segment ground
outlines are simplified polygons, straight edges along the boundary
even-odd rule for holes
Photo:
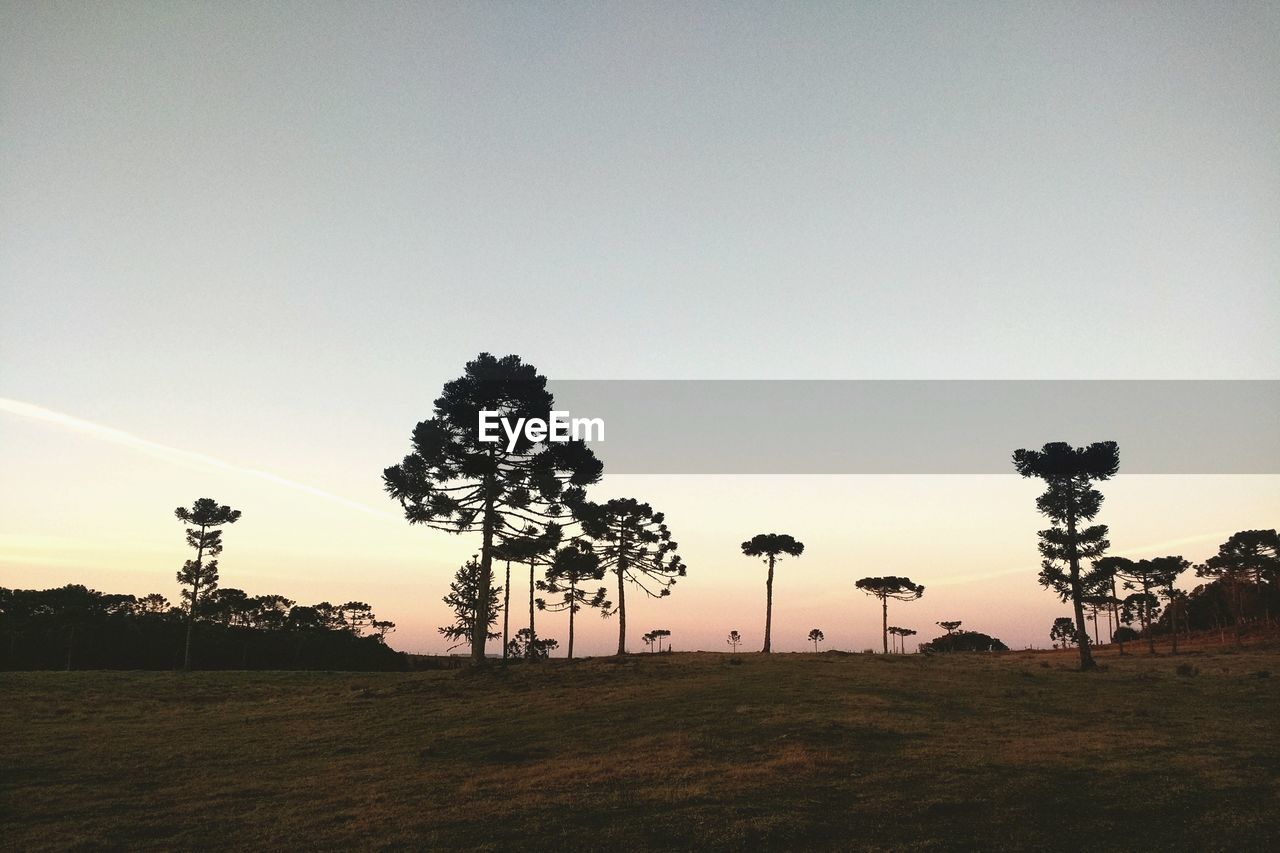
[[[809,654],[777,655],[674,654],[405,674],[283,673],[0,673],[0,725],[5,745],[0,762],[0,837],[9,849],[130,847],[176,848],[513,849],[1052,849],[1057,850],[1280,849],[1280,647],[1204,648],[1175,657],[1132,647],[1125,658],[1104,650],[1101,672],[1078,673],[1071,652],[949,656]]]

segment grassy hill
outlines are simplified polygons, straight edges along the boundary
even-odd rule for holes
[[[83,847],[254,847],[534,849],[1278,849],[1280,841],[1280,649],[1265,646],[1156,656],[1103,656],[1104,672],[1079,674],[1070,654],[1022,653],[947,657],[840,655],[650,655],[470,671],[367,674],[317,673],[1,673],[0,838],[12,849]]]

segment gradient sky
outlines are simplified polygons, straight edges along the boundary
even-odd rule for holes
[[[178,593],[172,575],[186,555],[172,508],[207,494],[244,510],[244,520],[227,533],[222,583],[307,601],[361,598],[400,624],[393,645],[437,651],[445,583],[477,542],[407,527],[380,491],[380,469],[398,459],[441,386],[480,350],[518,353],[555,378],[1280,378],[1280,8],[1274,4],[346,4],[0,3],[0,399],[0,586],[48,586],[80,581],[110,591]],[[863,574],[909,574],[930,589],[899,624],[960,618],[1015,645],[1043,644],[1059,605],[1036,585],[1034,484],[1008,478],[608,478],[599,495],[634,494],[667,511],[692,572],[666,602],[634,604],[633,626],[672,628],[676,648],[718,648],[730,627],[760,641],[764,570],[735,551],[754,532],[785,529],[808,543],[806,557],[779,572],[776,644],[798,650],[815,624],[840,648],[873,645],[875,606],[851,589]],[[1105,487],[1115,547],[1206,556],[1231,531],[1280,523],[1280,477],[1122,477]],[[583,650],[606,652],[614,625],[587,614]]]

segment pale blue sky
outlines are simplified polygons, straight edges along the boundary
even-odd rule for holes
[[[1273,3],[435,3],[0,3],[0,395],[281,475],[382,508],[377,473],[406,450],[408,432],[446,381],[477,351],[518,352],[554,378],[952,378],[1280,378],[1280,6]],[[7,426],[7,469],[34,475],[67,457],[64,434],[41,438]],[[8,532],[50,529],[60,511],[10,496],[3,505]]]

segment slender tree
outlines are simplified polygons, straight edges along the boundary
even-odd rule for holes
[[[917,634],[915,630],[907,628],[895,626],[889,626],[887,630],[889,634],[894,636],[897,640],[895,651],[905,654],[905,638]]]
[[[618,655],[626,655],[626,586],[628,581],[650,597],[667,597],[677,579],[686,575],[686,567],[677,553],[678,544],[672,539],[663,514],[652,510],[651,505],[624,497],[601,504],[585,502],[577,512],[582,524],[583,532],[592,538],[603,569],[616,575],[617,591],[616,611],[619,617]]]
[[[869,577],[858,580],[855,585],[866,594],[878,599],[882,606],[882,634],[883,650],[886,655],[889,650],[888,638],[889,632],[887,620],[887,600],[892,599],[906,602],[919,599],[924,593],[924,586],[913,583],[908,577],[886,576],[884,577]]]
[[[437,628],[440,634],[454,643],[448,650],[470,643],[475,634],[475,626],[482,619],[487,639],[495,639],[500,635],[494,629],[501,606],[499,602],[500,587],[487,586],[482,583],[482,563],[474,556],[457,570],[449,592],[443,600],[455,614],[453,624]],[[323,614],[324,603],[316,607]],[[488,600],[484,603],[480,602],[482,596]]]
[[[808,638],[809,640],[814,643],[815,653],[817,652],[819,643],[825,639],[823,632],[819,628],[814,628],[809,631]]]
[[[652,631],[644,633],[641,638],[644,645],[648,648],[651,653],[653,652],[656,639]]]
[[[559,601],[549,603],[544,599],[537,599],[537,607],[555,612],[569,611],[569,622],[567,658],[573,660],[575,640],[575,615],[583,606],[601,609],[603,616],[609,612],[611,604],[606,598],[607,590],[602,586],[590,593],[578,585],[585,583],[602,580],[605,574],[598,557],[587,542],[576,540],[558,550],[547,572],[547,580],[539,583],[539,590],[562,596]]]
[[[736,653],[738,645],[740,645],[742,641],[741,636],[737,630],[732,630],[728,633],[727,644],[731,645],[732,652]]]
[[[184,649],[183,670],[189,670],[191,666],[191,649],[194,624],[199,612],[200,593],[215,590],[218,580],[218,556],[223,551],[221,527],[237,522],[242,512],[208,498],[202,498],[195,501],[190,509],[179,507],[175,509],[175,517],[186,526],[187,544],[197,550],[195,559],[186,561],[177,575],[178,582],[184,586],[183,597],[187,604],[188,617]]]
[[[549,421],[554,399],[546,389],[546,378],[514,354],[498,359],[485,352],[467,365],[463,376],[446,384],[435,404],[433,417],[418,424],[412,434],[412,452],[399,464],[383,470],[384,488],[401,506],[408,522],[454,533],[481,532],[479,583],[481,607],[487,609],[493,582],[492,562],[497,548],[505,539],[521,536],[528,525],[543,525],[556,521],[565,506],[572,507],[583,498],[582,488],[599,480],[603,465],[581,441],[551,442],[548,435],[531,438],[528,430],[518,430],[514,439],[485,440],[480,428],[481,412],[495,412],[513,431],[522,418]],[[475,665],[484,664],[488,619],[486,613],[475,622],[470,654]]]
[[[667,629],[653,629],[650,634],[657,645],[657,651],[662,652],[662,639],[671,637],[671,631]],[[668,643],[668,651],[670,651],[670,646]]]
[[[1076,448],[1062,441],[1044,445],[1041,451],[1019,449],[1013,453],[1015,470],[1024,477],[1042,479],[1047,489],[1037,500],[1038,511],[1050,519],[1054,526],[1039,532],[1042,561],[1040,584],[1056,592],[1064,602],[1070,601],[1074,610],[1082,670],[1095,668],[1084,617],[1084,597],[1092,592],[1081,570],[1081,560],[1101,557],[1109,546],[1106,525],[1079,526],[1097,516],[1103,500],[1103,495],[1090,484],[1094,481],[1106,481],[1116,474],[1119,466],[1118,447],[1115,442],[1098,442],[1083,448]]]
[[[751,557],[760,557],[767,563],[768,569],[766,584],[766,617],[763,649],[763,653],[771,653],[771,631],[772,599],[775,565],[782,555],[798,557],[804,552],[804,545],[789,535],[769,533],[757,535],[742,544],[741,548],[744,555]]]
[[[953,634],[962,625],[962,621],[941,621],[934,623],[945,629],[948,635]]]

